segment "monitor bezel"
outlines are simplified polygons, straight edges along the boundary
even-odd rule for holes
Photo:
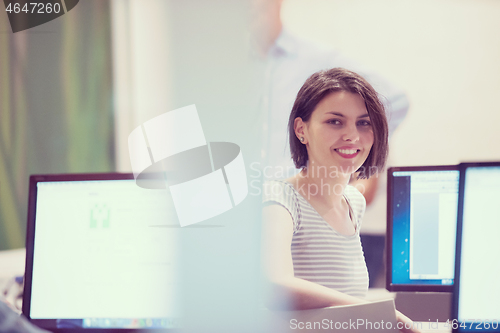
[[[460,330],[460,323],[458,320],[458,311],[460,285],[461,252],[462,246],[463,215],[464,194],[466,170],[471,167],[500,167],[500,161],[490,161],[488,162],[467,162],[459,164],[460,175],[459,184],[459,196],[458,200],[457,223],[456,254],[455,252],[455,276],[453,288],[453,294],[451,311],[452,317],[452,322],[457,322],[456,328],[452,326],[452,333],[460,333],[481,331],[490,333],[491,332],[500,332],[500,329],[496,330]]]
[[[435,165],[433,166],[397,166],[388,168],[387,173],[387,215],[386,244],[386,290],[393,292],[444,292],[451,293],[453,290],[453,284],[449,285],[437,285],[415,284],[393,284],[392,281],[392,253],[393,221],[391,212],[393,207],[392,202],[393,190],[392,192],[393,178],[393,173],[400,171],[459,171],[459,165]]]

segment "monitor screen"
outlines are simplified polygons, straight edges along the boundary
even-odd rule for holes
[[[427,166],[423,167],[397,167],[388,169],[387,252],[387,289],[391,291],[434,291],[451,292],[454,279],[454,265],[459,175],[458,166]]]
[[[167,204],[168,196],[167,190],[147,190],[136,185],[132,175],[109,174],[109,179],[91,180],[92,176],[73,175],[52,177],[38,177],[41,181],[31,180],[28,232],[27,293],[24,298],[23,311],[34,324],[47,329],[80,327],[117,329],[134,328],[170,328],[175,327],[179,312],[179,303],[176,297],[177,283],[175,263],[176,259],[176,226],[166,227],[173,220]]]
[[[474,331],[487,332],[500,332],[500,263],[499,259],[500,251],[500,242],[498,238],[500,234],[500,162],[496,163],[489,163],[461,164],[460,193],[458,219],[456,275],[456,285],[454,291],[453,314],[453,328],[455,332],[470,332]]]

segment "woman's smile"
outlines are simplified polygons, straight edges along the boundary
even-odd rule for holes
[[[337,148],[333,150],[341,156],[341,157],[349,159],[356,157],[361,150],[357,148],[349,147],[340,147],[342,148]]]

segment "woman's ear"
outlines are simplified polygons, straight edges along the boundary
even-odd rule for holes
[[[295,134],[299,140],[302,144],[307,144],[308,140],[307,139],[307,130],[305,122],[300,117],[296,117],[294,121],[294,130]]]

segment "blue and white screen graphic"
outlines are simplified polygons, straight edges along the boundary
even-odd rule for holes
[[[444,170],[442,171],[397,171],[393,173],[393,185],[392,210],[393,224],[392,253],[392,284],[436,285],[452,285],[454,277],[454,268],[456,225],[458,194],[459,170]]]

